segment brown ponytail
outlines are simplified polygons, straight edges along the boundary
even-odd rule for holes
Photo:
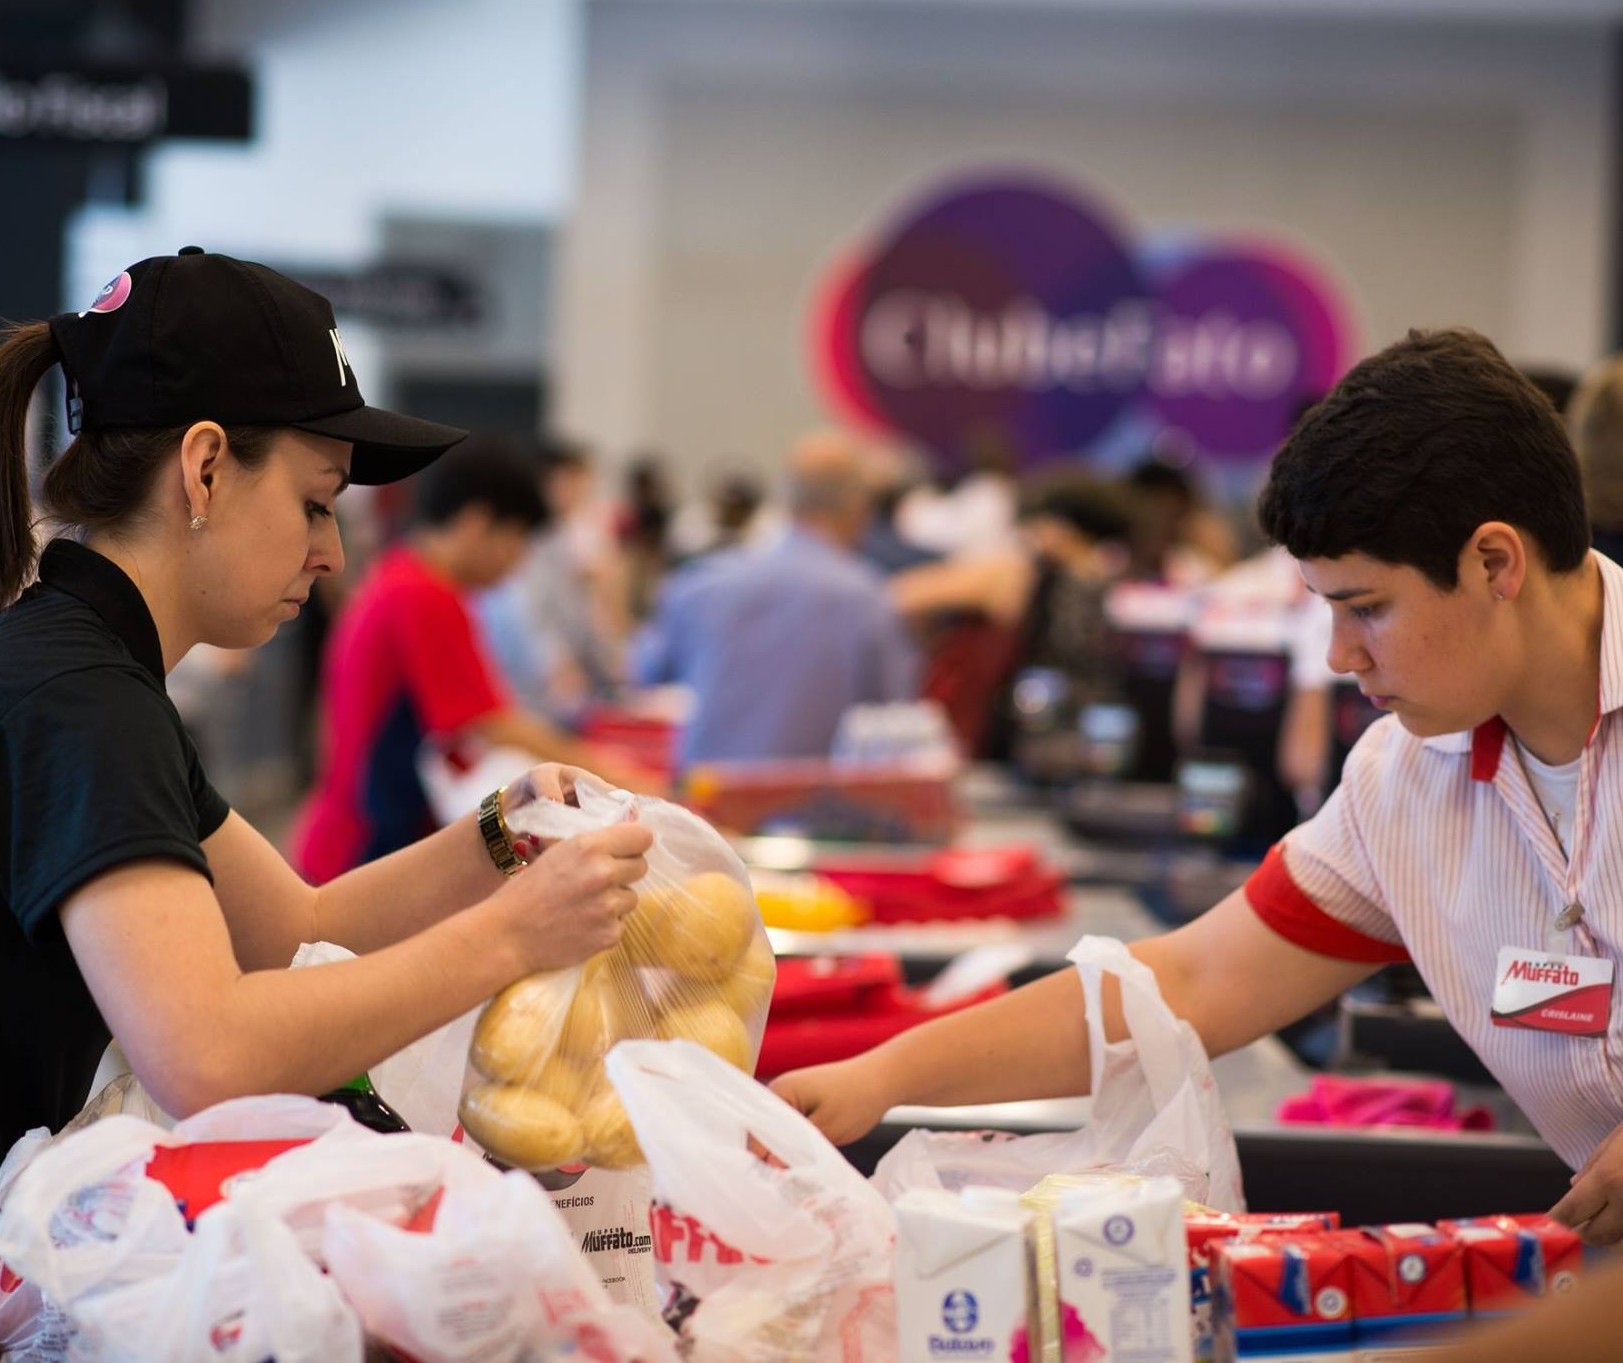
[[[27,461],[26,423],[35,388],[61,357],[46,323],[13,326],[0,333],[0,606],[10,602],[33,574],[36,553]]]
[[[146,511],[159,466],[177,449],[189,426],[160,428],[87,429],[50,463],[41,488],[44,506],[58,522],[85,530],[117,530]],[[26,454],[25,422],[33,394],[41,379],[62,358],[46,323],[35,323],[0,332],[0,607],[13,600],[33,574],[36,553]],[[268,457],[276,428],[231,426],[224,429],[233,457],[249,471],[260,467]]]

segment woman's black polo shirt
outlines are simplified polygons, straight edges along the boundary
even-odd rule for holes
[[[222,825],[230,809],[204,776],[198,755],[166,693],[159,635],[142,596],[128,577],[109,560],[74,542],[56,540],[41,555],[39,580],[0,614],[0,1155],[26,1129],[44,1124],[55,1131],[82,1106],[109,1034],[65,941],[56,912],[64,899],[96,875],[132,860],[162,856],[210,875],[201,843]]]

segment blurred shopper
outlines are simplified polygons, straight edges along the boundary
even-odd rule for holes
[[[85,310],[0,334],[0,804],[0,1150],[33,1126],[59,1130],[81,1107],[111,1035],[153,1100],[178,1118],[235,1095],[332,1090],[528,973],[573,965],[615,942],[645,867],[648,832],[631,824],[554,845],[525,870],[501,818],[538,793],[561,798],[573,787],[569,770],[543,767],[426,841],[316,891],[214,790],[165,690],[165,677],[195,645],[255,648],[296,617],[314,584],[345,564],[332,511],[347,483],[382,484],[421,470],[464,433],[365,406],[326,299],[264,267],[193,249],[132,264]],[[37,557],[26,467],[25,420],[36,387],[58,365],[65,373],[73,440],[45,475],[45,507],[72,538],[53,539]],[[326,939],[361,953],[354,961],[287,970],[300,943]]]
[[[672,520],[669,543],[675,560],[684,563],[713,552],[742,545],[764,543],[781,529],[758,478],[749,472],[731,471],[712,478],[704,495],[681,506]]]
[[[1567,421],[1584,481],[1594,547],[1616,561],[1623,561],[1623,356],[1614,356],[1598,364],[1585,377],[1569,404]]]
[[[901,502],[910,490],[924,482],[922,472],[908,453],[890,444],[870,443],[864,449],[863,465],[872,501],[872,517],[861,547],[862,556],[887,575],[936,561],[942,557],[941,552],[913,543],[901,530],[897,522],[897,513]]]
[[[629,628],[625,565],[606,510],[597,501],[590,453],[576,442],[554,437],[542,440],[538,457],[545,516],[512,574],[480,599],[478,612],[508,682],[526,707],[562,726],[574,725],[592,703],[612,699],[619,689],[624,641]]]
[[[922,693],[942,704],[965,751],[980,756],[1005,757],[1009,732],[1008,691],[1018,670],[1029,667],[1053,668],[1067,675],[1078,706],[1116,697],[1117,679],[1105,611],[1106,591],[1126,568],[1132,518],[1129,502],[1118,490],[1082,475],[1062,474],[1038,482],[1025,497],[1018,517],[1022,539],[998,552],[960,555],[895,574],[890,583],[891,598],[902,615],[933,637]]]
[[[1357,744],[1339,786],[1316,816],[1290,833],[1244,886],[1188,925],[1130,948],[1213,1055],[1244,1046],[1325,1004],[1387,962],[1413,960],[1451,1023],[1576,1176],[1552,1214],[1595,1244],[1623,1240],[1623,1100],[1608,1059],[1623,1039],[1612,967],[1623,951],[1623,806],[1612,796],[1623,779],[1623,568],[1590,550],[1581,481],[1566,432],[1547,402],[1476,332],[1415,333],[1359,364],[1300,424],[1274,460],[1260,510],[1265,531],[1297,560],[1306,583],[1335,613],[1329,659],[1389,711]],[[1088,1093],[1094,1073],[1078,973],[1068,969],[992,1001],[926,1024],[856,1059],[785,1075],[773,1086],[839,1144],[860,1136],[896,1104],[954,1105]],[[1105,1034],[1122,1036],[1120,1009],[1106,992]]]
[[[466,602],[470,593],[496,584],[519,564],[531,532],[544,517],[533,471],[520,443],[488,435],[466,441],[418,479],[412,527],[404,542],[383,554],[346,603],[332,630],[324,663],[321,759],[316,784],[295,822],[290,858],[311,883],[319,884],[414,842],[432,830],[436,821],[418,771],[420,748],[430,740],[452,749],[462,740],[524,750],[546,760],[588,763],[618,785],[647,786],[650,778],[612,755],[587,749],[546,721],[514,704],[485,653]]]
[[[681,569],[667,581],[655,616],[637,643],[632,671],[639,683],[682,683],[694,692],[695,710],[682,733],[682,765],[707,760],[828,756],[841,714],[854,704],[911,699],[917,694],[917,660],[905,630],[886,597],[882,577],[854,552],[868,526],[870,503],[857,444],[844,434],[824,433],[807,437],[792,451],[787,471],[787,501],[792,527],[772,545],[717,551]]]
[[[1238,556],[1233,532],[1223,518],[1203,505],[1192,479],[1185,471],[1156,460],[1144,460],[1129,471],[1124,482],[1134,494],[1140,506],[1134,538],[1133,576],[1176,586],[1195,586],[1207,581],[1236,562]]]
[[[967,470],[944,485],[920,483],[903,496],[894,515],[899,534],[909,542],[942,555],[986,554],[1006,550],[1015,539],[1020,490],[1014,472],[1014,454],[1001,437],[989,436],[972,442],[967,454]]]
[[[674,508],[662,457],[649,453],[635,458],[627,469],[625,500],[616,517],[616,535],[625,562],[626,608],[630,620],[640,623],[651,613],[660,583],[670,565],[668,539]]]

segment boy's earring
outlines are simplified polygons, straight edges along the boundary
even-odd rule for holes
[[[189,522],[189,528],[193,531],[200,531],[206,524],[208,519],[206,515],[197,515],[193,514]]]
[[[1505,600],[1505,596],[1503,592],[1496,591],[1494,594],[1494,599],[1501,602]],[[193,523],[193,528],[197,528],[198,523],[195,519]]]

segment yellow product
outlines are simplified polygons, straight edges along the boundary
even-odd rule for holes
[[[472,1062],[486,1077],[503,1083],[528,1084],[536,1077],[543,1061],[557,1043],[569,1005],[567,985],[559,977],[560,972],[545,972],[526,977],[505,988],[491,1000],[477,1022],[470,1049]]]
[[[532,1170],[550,1168],[579,1157],[584,1143],[581,1124],[573,1112],[555,1100],[533,1090],[498,1084],[479,1084],[463,1096],[458,1115],[468,1134],[491,1155],[512,1167]]]
[[[747,1073],[751,1071],[751,1043],[749,1034],[738,1014],[717,998],[675,1006],[659,1020],[658,1034],[661,1039],[687,1039],[699,1044]]]
[[[813,932],[832,931],[864,924],[871,915],[867,907],[834,882],[818,875],[754,872],[752,878],[756,899],[764,925],[788,930]]]
[[[776,976],[775,956],[765,934],[757,934],[732,972],[718,985],[719,997],[747,1023],[755,1021],[769,1004]]]
[[[604,1085],[580,1111],[586,1161],[597,1167],[616,1169],[629,1168],[646,1162],[632,1125],[618,1097],[611,1088]]]

